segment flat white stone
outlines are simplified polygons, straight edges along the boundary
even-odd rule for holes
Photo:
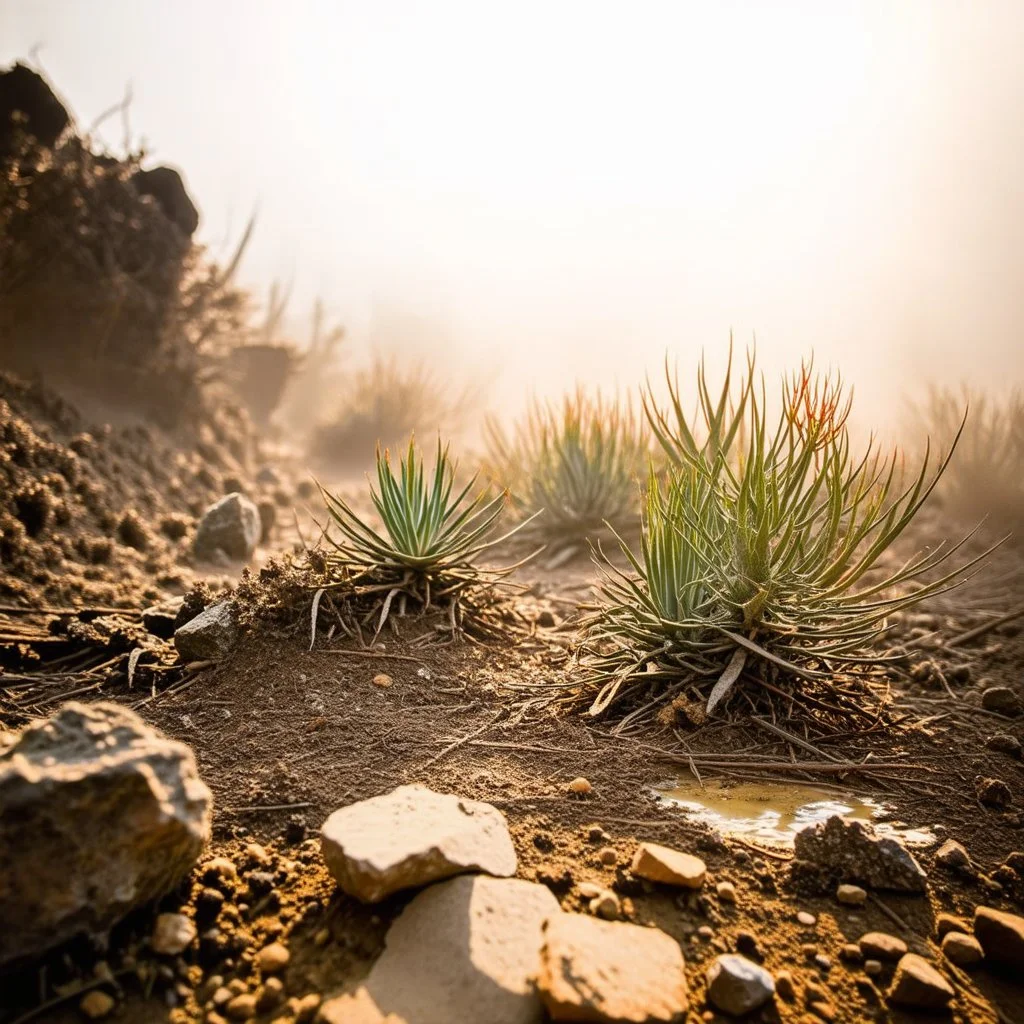
[[[504,815],[489,804],[437,793],[419,785],[407,785],[383,795],[339,809],[329,816],[321,829],[322,852],[328,868],[342,890],[366,903],[378,902],[396,891],[423,886],[464,872],[480,872],[501,877],[514,876],[518,862]]]

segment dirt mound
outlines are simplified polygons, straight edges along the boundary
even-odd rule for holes
[[[143,151],[117,155],[94,151],[92,140],[67,129],[69,114],[43,79],[21,64],[0,74],[0,343],[6,368],[25,373],[44,372],[48,382],[88,390],[114,405],[144,410],[148,418],[173,426],[197,416],[202,403],[204,379],[221,335],[242,328],[244,296],[228,287],[229,273],[221,273],[191,240],[200,218],[179,172],[171,167],[143,168]]]
[[[26,605],[134,605],[186,590],[193,580],[188,546],[197,516],[229,487],[246,480],[256,453],[256,440],[246,420],[226,405],[186,433],[173,435],[140,420],[117,426],[91,426],[76,408],[49,389],[0,372],[0,599]]]

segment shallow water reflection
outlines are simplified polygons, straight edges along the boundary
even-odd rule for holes
[[[791,784],[706,782],[702,788],[695,780],[688,779],[684,784],[659,788],[656,792],[663,801],[684,811],[690,819],[708,824],[724,835],[740,836],[772,845],[792,846],[795,834],[802,829],[835,815],[873,822],[877,833],[892,835],[912,846],[932,845],[937,839],[926,829],[912,829],[902,824],[879,821],[880,816],[889,814],[891,808],[874,798],[841,791]]]

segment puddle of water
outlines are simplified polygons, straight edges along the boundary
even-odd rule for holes
[[[739,836],[771,845],[792,847],[795,833],[833,815],[873,822],[877,834],[894,836],[910,846],[929,846],[936,842],[936,837],[925,829],[912,829],[902,825],[877,820],[892,811],[890,807],[873,798],[800,785],[749,783],[730,784],[710,779],[703,787],[689,779],[684,785],[657,789],[656,793],[661,800],[684,811],[690,819],[708,824],[723,835]]]

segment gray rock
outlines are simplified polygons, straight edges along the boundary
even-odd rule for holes
[[[1021,701],[1015,691],[1008,687],[1001,686],[987,688],[982,694],[982,708],[1012,717],[1019,715],[1021,711]]]
[[[896,968],[892,986],[887,997],[889,1002],[914,1009],[939,1010],[945,1009],[954,996],[954,991],[947,980],[926,960],[917,954],[908,953],[901,958]]]
[[[104,932],[131,910],[167,893],[188,873],[210,836],[211,794],[197,774],[194,756],[188,746],[165,738],[130,711],[117,705],[69,703],[50,719],[28,725],[12,744],[0,751],[0,951],[0,964],[35,956],[80,933]]]
[[[193,544],[193,552],[197,558],[205,560],[216,560],[220,552],[232,559],[244,561],[250,559],[260,539],[262,526],[258,508],[252,501],[239,492],[234,492],[217,501],[205,511],[197,529]]]
[[[437,793],[417,784],[399,787],[387,794],[344,807],[331,814],[321,829],[322,851],[326,865],[342,890],[365,902],[377,902],[399,890],[418,887],[465,872],[483,872],[502,877],[514,875],[518,863],[504,815],[489,804]]]
[[[737,954],[719,955],[707,970],[708,998],[713,1005],[724,1012],[734,1016],[742,1016],[762,1006],[772,999],[775,991],[775,983],[772,975],[759,965]]]
[[[212,605],[177,629],[174,634],[175,647],[183,661],[220,660],[228,654],[238,639],[239,629],[231,602],[224,601]]]
[[[844,881],[860,882],[876,888],[910,892],[924,892],[927,875],[910,852],[896,838],[879,836],[870,823],[833,816],[797,833],[794,846],[795,857],[838,873]]]
[[[457,1021],[485,1021],[489,1024],[540,1024],[544,1013],[535,985],[539,966],[543,924],[547,919],[560,914],[558,902],[545,886],[516,879],[498,879],[485,876],[462,876],[430,887],[413,899],[390,928],[384,949],[359,992],[328,1001],[321,1009],[319,1018],[328,1024],[378,1019],[389,1014],[409,1024],[450,1024]]]
[[[949,869],[964,869],[971,867],[971,860],[963,845],[952,839],[947,839],[940,847],[935,855],[936,862]]]
[[[986,958],[994,963],[1019,971],[1024,970],[1024,917],[999,911],[988,907],[980,906],[976,908],[974,920],[974,934],[984,950]]]

